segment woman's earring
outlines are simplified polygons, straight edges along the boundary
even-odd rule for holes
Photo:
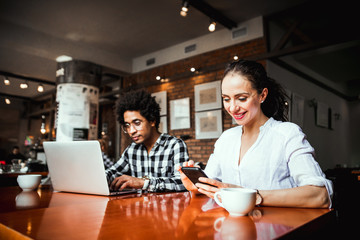
[[[263,103],[265,101],[263,100],[260,102]]]

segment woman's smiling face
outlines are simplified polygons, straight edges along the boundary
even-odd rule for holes
[[[228,73],[224,78],[222,82],[222,96],[224,107],[228,113],[232,116],[239,125],[245,125],[254,121],[256,121],[257,117],[262,113],[260,105],[261,105],[261,101],[265,99],[263,95],[265,90],[267,94],[267,89],[264,89],[262,94],[258,94],[256,90],[252,87],[251,82],[242,76],[238,74],[234,73]]]

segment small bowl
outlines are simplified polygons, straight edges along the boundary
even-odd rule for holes
[[[23,175],[19,175],[17,178],[17,181],[19,185],[22,189],[24,191],[31,191],[37,189],[41,181],[42,176],[38,174],[27,174]]]

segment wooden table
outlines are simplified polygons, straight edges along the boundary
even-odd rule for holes
[[[286,238],[292,239],[309,235],[310,233],[313,237],[317,230],[331,227],[334,219],[334,211],[327,209],[313,209],[258,207],[253,210],[249,216],[241,217],[231,217],[211,199],[204,196],[191,197],[190,192],[156,194],[152,193],[145,194],[141,193],[109,197],[68,193],[52,192],[51,187],[41,187],[36,191],[25,193],[18,187],[5,187],[0,189],[0,239],[6,239],[16,236],[20,239],[29,237],[35,239],[189,239],[263,239]]]

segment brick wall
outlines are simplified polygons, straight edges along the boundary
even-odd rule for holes
[[[185,141],[188,147],[190,158],[196,161],[200,161],[206,163],[213,150],[216,139],[195,139],[195,125],[194,86],[199,84],[206,83],[222,79],[223,72],[226,64],[232,61],[234,55],[244,58],[261,53],[266,51],[264,39],[261,38],[199,55],[154,68],[149,70],[134,74],[124,79],[124,89],[132,87],[138,88],[140,86],[144,86],[151,93],[162,91],[167,91],[167,99],[168,105],[167,113],[168,133],[178,137],[182,135],[190,135],[191,138]],[[169,101],[183,98],[190,97],[190,104],[191,128],[178,130],[170,130],[170,116]],[[231,117],[222,109],[223,131],[233,126]],[[123,135],[121,148],[122,150],[129,144],[129,138]],[[169,78],[169,82],[162,83],[154,78],[158,75]],[[191,66],[200,69],[200,73],[194,74],[190,72]]]

